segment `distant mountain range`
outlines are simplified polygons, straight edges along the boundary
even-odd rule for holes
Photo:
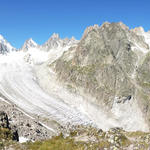
[[[58,48],[70,46],[79,42],[73,37],[70,39],[66,38],[64,39],[60,39],[59,35],[55,33],[50,37],[51,38],[42,45],[39,45],[31,38],[25,41],[25,43],[23,45],[20,50],[27,51],[31,48],[36,48],[46,51],[48,51],[52,49],[56,49]],[[9,52],[17,50],[17,49],[12,46],[11,45],[1,34],[0,37],[0,53],[3,54],[7,54],[5,53]]]

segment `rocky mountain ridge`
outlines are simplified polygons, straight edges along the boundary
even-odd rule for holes
[[[150,49],[148,39],[150,33],[145,33],[142,29],[142,34],[136,33],[135,30],[130,30],[127,26],[120,22],[118,23],[105,23],[101,26],[95,25],[92,27],[88,27],[85,31],[82,38],[78,44],[77,47],[70,49],[66,52],[54,63],[50,65],[50,66],[57,75],[58,79],[65,85],[75,88],[78,93],[83,96],[95,105],[102,109],[110,115],[115,117],[116,121],[116,125],[120,126],[128,130],[135,130],[132,124],[136,124],[136,129],[146,131],[148,131],[150,126],[149,117],[149,78],[149,57]],[[90,94],[90,99],[88,98]]]
[[[51,49],[56,49],[60,47],[68,46],[72,45],[71,46],[75,45],[80,41],[76,40],[73,36],[71,39],[65,38],[66,39],[61,39],[57,33],[53,33],[51,37],[42,45],[39,45],[31,38],[25,41],[25,42],[21,48],[19,49],[21,50],[25,50],[25,51],[31,48],[39,48],[45,51],[49,51]],[[1,52],[2,54],[5,53],[16,50],[18,50],[12,46],[11,45],[1,34],[0,36]],[[136,27],[138,28],[131,29],[131,31],[138,35],[143,37],[146,41],[147,39],[147,43],[149,43],[150,37],[150,31],[146,32],[144,30],[142,27]],[[87,27],[82,37],[83,39],[91,30],[99,28],[99,25],[95,25],[93,26]],[[109,25],[110,23],[108,22],[104,22],[101,27],[103,28]],[[122,22],[118,23],[125,29],[125,28],[130,29],[126,26],[122,23]]]
[[[60,35],[55,33],[42,45],[39,45],[31,38],[25,41],[25,42],[22,47],[18,50],[16,48],[12,47],[10,43],[6,41],[2,35],[0,35],[0,50],[1,54],[5,54],[12,51],[27,51],[31,49],[39,49],[43,51],[48,51],[56,49],[61,49],[72,46],[76,45],[78,42],[78,40],[77,40],[73,37],[69,39],[69,38],[62,39],[58,36]]]

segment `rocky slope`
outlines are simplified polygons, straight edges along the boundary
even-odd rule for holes
[[[145,33],[143,30],[139,35],[139,29],[131,30],[125,25],[121,23],[105,23],[101,26],[96,25],[91,27],[88,27],[85,31],[82,38],[76,47],[70,48],[69,51],[65,52],[62,57],[58,59],[55,63],[49,65],[52,69],[53,67],[53,71],[57,73],[57,78],[62,83],[67,86],[72,88],[89,101],[96,105],[100,110],[104,110],[104,112],[116,120],[115,124],[124,128],[127,130],[139,130],[148,131],[150,126],[149,115],[150,110],[149,105],[150,100],[149,99],[149,58],[150,54],[149,41],[149,33]],[[92,110],[88,110],[89,112]],[[134,126],[136,123],[136,127]]]
[[[43,119],[35,115],[35,118],[31,118],[29,115],[22,111],[15,105],[10,103],[6,100],[4,99],[0,99],[0,110],[6,114],[7,114],[6,121],[8,122],[7,125],[8,128],[10,123],[12,127],[18,131],[18,136],[21,137],[17,140],[20,142],[31,141],[43,140],[48,139],[55,133],[53,133],[43,125],[42,126],[41,119]]]

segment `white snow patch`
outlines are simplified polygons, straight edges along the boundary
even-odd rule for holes
[[[19,137],[19,141],[20,143],[24,143],[28,141],[29,141],[29,139],[24,137]]]

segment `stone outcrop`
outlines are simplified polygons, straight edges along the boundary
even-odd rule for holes
[[[15,126],[11,126],[11,129],[10,127],[12,134],[12,140],[17,141],[19,141],[19,137],[17,127]]]
[[[20,136],[18,137],[23,137],[28,140],[31,141],[42,140],[47,139],[54,135],[51,131],[42,125],[39,121],[40,121],[46,124],[47,123],[49,123],[49,120],[44,118],[40,119],[42,118],[38,117],[34,119],[32,119],[28,116],[23,113],[19,110],[18,109],[15,105],[9,104],[2,101],[0,101],[0,107],[2,111],[5,114],[7,114],[9,123],[9,129],[10,127],[13,134],[14,132],[14,139],[16,139],[17,138],[16,133]],[[46,122],[43,121],[46,120]],[[57,130],[57,127],[56,128]]]
[[[0,128],[9,128],[9,122],[8,117],[6,113],[2,111],[0,111]]]
[[[5,131],[5,128],[7,132],[5,133],[8,134],[8,131],[11,136],[12,140],[17,141],[19,141],[19,137],[17,128],[15,127],[17,126],[12,126],[9,124],[9,120],[7,115],[4,111],[0,111],[0,127],[3,131],[3,128]]]

